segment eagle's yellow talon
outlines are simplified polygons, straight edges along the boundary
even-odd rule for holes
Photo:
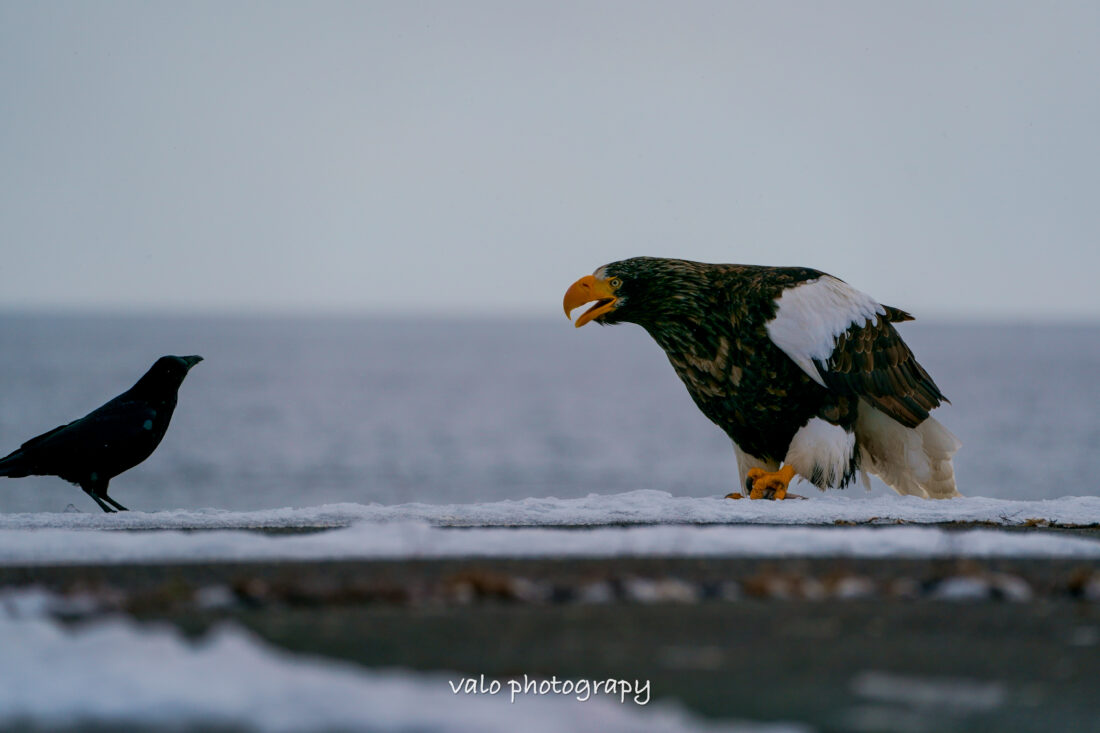
[[[733,500],[737,500],[745,498],[744,495],[738,492],[734,492],[727,494],[724,498]]]
[[[746,486],[751,488],[749,492],[749,498],[754,500],[767,498],[775,500],[782,500],[787,498],[787,488],[795,474],[794,469],[789,466],[784,466],[775,472],[767,472],[758,468],[749,469],[746,475]]]

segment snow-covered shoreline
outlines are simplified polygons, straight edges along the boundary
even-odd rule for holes
[[[274,535],[240,530],[205,532],[166,530],[151,532],[104,532],[75,529],[0,530],[0,565],[66,565],[273,561],[378,560],[498,557],[818,557],[893,558],[1020,557],[1062,559],[1100,559],[1100,539],[1047,532],[1023,532],[993,529],[947,530],[935,527],[691,526],[602,527],[585,530],[554,528],[487,529],[456,529],[436,527],[422,522],[360,523],[347,527],[319,532]]]
[[[561,499],[552,497],[465,504],[408,503],[391,505],[345,503],[239,512],[214,509],[116,513],[48,513],[0,514],[0,531],[20,529],[210,530],[219,529],[267,529],[344,527],[360,522],[422,522],[437,526],[460,527],[588,527],[638,525],[818,525],[882,523],[931,524],[954,523],[982,523],[1007,526],[1046,524],[1062,526],[1100,526],[1100,496],[1069,496],[1057,499],[1023,501],[973,497],[933,502],[912,497],[811,494],[807,501],[733,501],[715,497],[680,497],[661,491],[647,490],[608,495],[594,494],[580,498]]]
[[[402,504],[393,506],[348,504],[242,512],[214,510],[105,514],[77,513],[0,515],[0,564],[13,565],[474,557],[559,557],[684,556],[994,557],[1100,558],[1100,538],[1059,533],[1010,531],[1007,527],[1100,525],[1100,497],[1068,497],[1059,500],[1015,501],[981,498],[929,501],[907,497],[818,497],[804,501],[773,502],[680,497],[657,491],[637,491],[618,495],[593,495],[577,499],[542,498],[458,505]],[[947,523],[994,525],[963,529],[934,526]],[[325,530],[282,533],[255,532],[269,529]]]

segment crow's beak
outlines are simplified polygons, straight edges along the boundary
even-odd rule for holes
[[[199,362],[203,361],[203,357],[196,355],[187,356],[181,357],[182,361],[184,361],[188,368],[189,369],[195,366]]]

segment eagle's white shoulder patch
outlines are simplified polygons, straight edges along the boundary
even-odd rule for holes
[[[873,324],[879,316],[885,315],[885,308],[874,299],[835,277],[824,275],[819,278],[801,283],[784,291],[776,301],[778,307],[775,318],[765,326],[772,341],[812,378],[824,387],[824,382],[813,361],[826,361],[832,353],[838,337],[854,324],[861,325],[869,321]]]

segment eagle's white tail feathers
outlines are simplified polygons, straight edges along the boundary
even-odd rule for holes
[[[878,476],[899,494],[938,499],[961,496],[956,487],[951,458],[961,445],[960,441],[945,427],[931,416],[915,428],[907,428],[873,407],[865,401],[861,401],[855,431],[861,450],[861,460],[863,469]]]

